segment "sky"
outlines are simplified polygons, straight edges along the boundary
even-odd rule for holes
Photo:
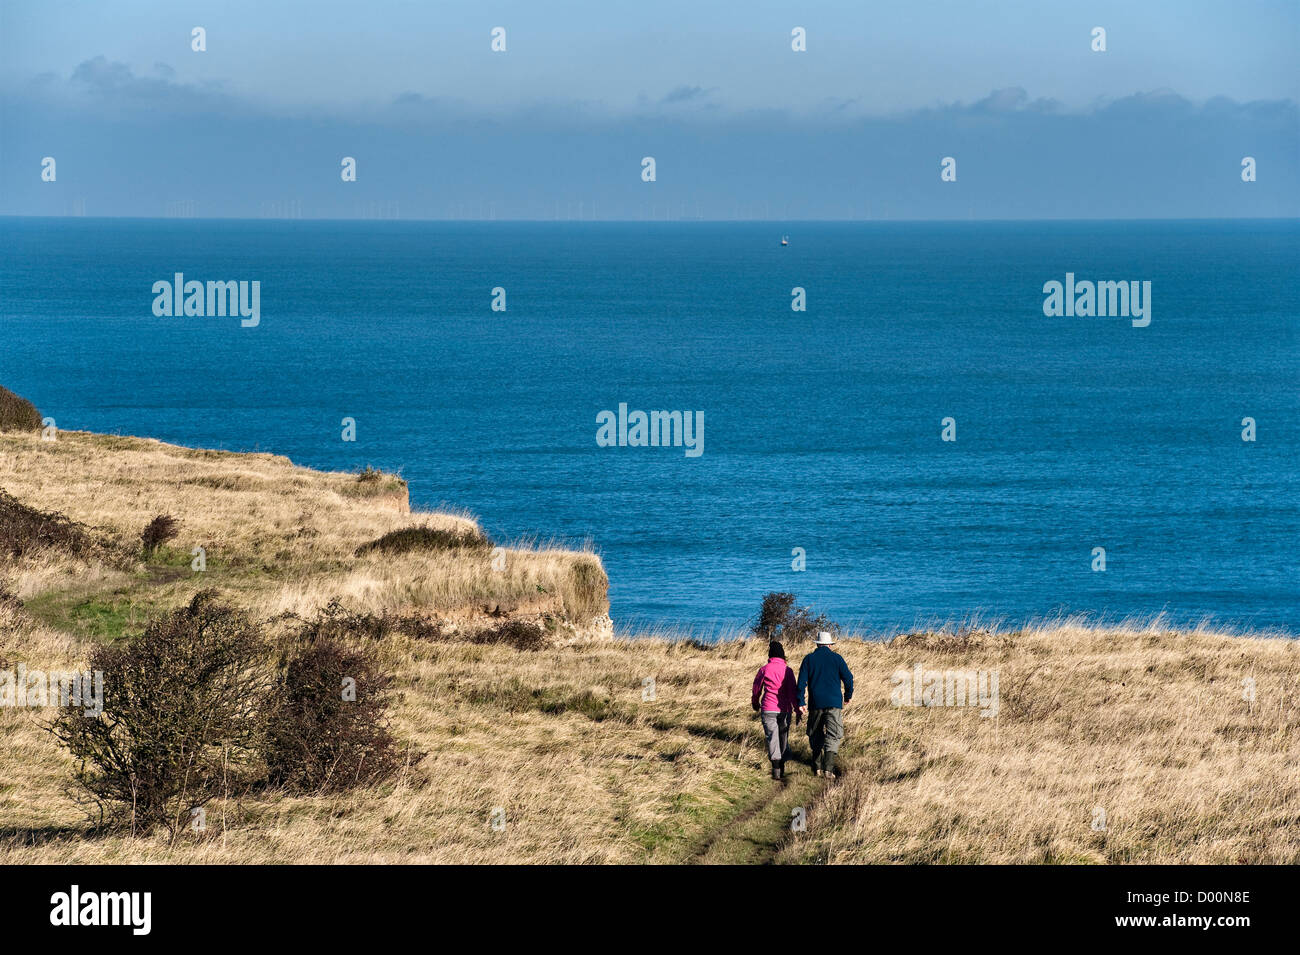
[[[1299,214],[1300,1],[1292,0],[1089,2],[1027,0],[879,3],[862,0],[680,2],[417,0],[223,0],[5,1],[0,5],[0,215],[162,215],[450,218],[1025,218],[1294,216]],[[343,183],[338,172],[344,155],[357,159],[357,181]],[[1239,170],[1246,155],[1256,159],[1257,181],[1243,184]],[[940,181],[940,161],[957,158],[956,182]],[[56,158],[56,181],[41,180],[41,161]],[[656,181],[640,178],[645,155],[656,160]],[[490,49],[494,27],[505,28],[505,52]],[[793,28],[806,30],[806,51],[791,50]],[[1106,51],[1092,50],[1094,27],[1106,29]],[[195,26],[206,30],[206,51],[190,47]]]

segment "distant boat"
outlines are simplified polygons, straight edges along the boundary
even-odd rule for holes
[[[784,246],[788,246],[789,242],[788,234],[782,237],[780,245]]]

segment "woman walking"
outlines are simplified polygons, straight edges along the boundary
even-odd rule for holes
[[[767,663],[758,670],[753,685],[751,704],[754,710],[759,711],[766,739],[773,780],[781,780],[788,751],[788,736],[797,696],[795,675],[787,664],[782,643],[772,640],[769,644]]]

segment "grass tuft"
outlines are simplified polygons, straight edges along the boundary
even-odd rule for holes
[[[390,556],[404,554],[414,551],[462,550],[483,550],[492,548],[492,542],[481,531],[465,529],[454,530],[424,526],[418,526],[399,529],[386,534],[357,548],[353,555],[358,557],[377,552]]]

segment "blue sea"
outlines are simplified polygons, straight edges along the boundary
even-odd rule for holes
[[[149,436],[189,446],[272,451],[314,468],[398,470],[410,483],[413,507],[468,509],[496,539],[592,543],[610,572],[612,613],[619,628],[674,627],[702,634],[745,624],[767,591],[786,590],[842,623],[882,634],[922,623],[997,618],[1010,622],[1083,612],[1110,618],[1166,612],[1172,622],[1300,630],[1300,342],[1300,229],[1294,221],[969,223],[502,223],[37,219],[0,218],[0,383],[31,399],[61,427]],[[189,280],[260,280],[260,325],[245,329],[235,317],[155,317],[152,286],[180,271]],[[1151,281],[1151,324],[1141,329],[1125,317],[1045,317],[1043,284],[1075,279]],[[691,458],[679,447],[598,447],[597,414],[627,409],[703,411],[703,454]],[[791,311],[793,287],[806,289],[807,311]],[[341,440],[343,418],[356,419],[356,442]],[[506,311],[492,311],[493,288],[505,288]],[[1242,441],[1243,418],[1255,419],[1256,441]],[[954,419],[956,441],[942,441],[943,418]],[[1105,571],[1094,570],[1094,548],[1105,548]]]

